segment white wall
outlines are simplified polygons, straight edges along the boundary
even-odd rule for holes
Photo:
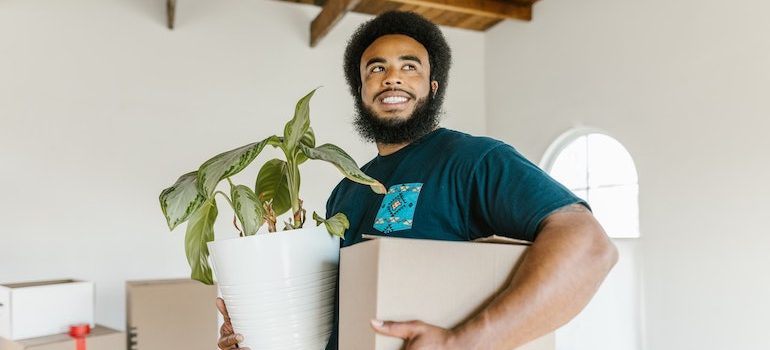
[[[486,78],[488,129],[492,135],[507,140],[532,159],[539,161],[549,144],[561,133],[578,125],[602,128],[625,145],[636,161],[640,180],[641,237],[635,245],[639,250],[643,275],[645,349],[769,349],[770,341],[766,328],[770,321],[770,274],[766,271],[770,263],[770,235],[767,227],[770,168],[768,161],[770,114],[770,20],[770,2],[756,0],[727,3],[710,0],[650,1],[547,1],[538,2],[533,23],[502,22],[486,35]]]
[[[324,86],[313,99],[311,118],[319,142],[334,142],[350,152],[360,164],[375,155],[375,146],[362,143],[351,127],[352,110],[341,68],[343,46],[355,27],[369,17],[348,14],[314,50],[308,46],[308,27],[320,8],[273,1],[251,0],[210,1],[190,0],[179,1],[175,31],[165,29],[164,1],[152,0],[0,0],[0,183],[3,187],[0,205],[0,282],[76,277],[97,282],[96,321],[118,329],[124,329],[124,281],[135,279],[183,277],[188,274],[183,245],[183,227],[169,234],[159,208],[157,195],[183,173],[192,170],[212,155],[280,132],[293,111],[294,101],[316,86]],[[448,93],[446,126],[476,134],[484,132],[484,35],[449,28],[445,32],[456,56]],[[332,166],[308,162],[303,190],[307,208],[323,212],[326,195],[341,177]],[[222,219],[216,230],[222,234],[231,233],[224,205],[220,205]],[[251,184],[258,168],[252,166],[241,179]]]

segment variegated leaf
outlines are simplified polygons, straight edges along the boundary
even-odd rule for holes
[[[314,133],[312,127],[309,127],[307,131],[303,137],[300,141],[303,145],[310,147],[315,147],[315,142],[316,142]],[[295,158],[298,166],[308,160],[307,156],[303,153],[301,147],[296,149],[295,154],[297,154]]]
[[[187,229],[185,239],[185,249],[188,261],[192,271],[191,278],[199,281],[205,284],[212,285],[213,283],[212,271],[209,265],[208,260],[209,253],[207,243],[214,240],[214,235],[213,226],[218,214],[215,200],[211,198],[202,203],[201,207],[191,216],[187,225]]]
[[[348,229],[350,225],[348,220],[346,216],[342,213],[338,213],[328,219],[324,219],[315,212],[313,212],[313,219],[316,221],[317,225],[324,223],[329,234],[344,239],[344,232]]]
[[[256,182],[256,192],[259,199],[264,202],[272,200],[272,207],[276,216],[281,215],[291,208],[291,201],[288,183],[288,166],[287,162],[277,159],[272,159],[264,164],[260,170]]]
[[[309,127],[310,122],[309,117],[309,104],[310,100],[317,89],[314,89],[309,93],[298,101],[296,105],[294,117],[285,125],[284,132],[284,144],[287,150],[291,152],[288,154],[293,154],[293,152],[304,136]]]
[[[241,171],[252,162],[267,144],[274,144],[278,139],[275,135],[262,141],[249,144],[220,154],[206,161],[198,170],[198,189],[201,194],[208,198],[212,195],[220,181]]]
[[[382,194],[386,193],[385,187],[378,181],[370,177],[361,171],[356,163],[347,153],[337,146],[330,144],[326,144],[313,148],[301,145],[303,153],[309,158],[323,160],[333,164],[349,179],[355,182],[370,186],[375,193]]]
[[[231,196],[235,212],[243,227],[244,235],[249,236],[256,234],[257,231],[264,221],[264,209],[260,200],[252,189],[243,185],[238,185],[231,188]]]
[[[187,220],[191,214],[196,211],[205,198],[199,194],[196,183],[197,175],[195,171],[183,175],[178,179],[174,185],[162,191],[159,197],[161,209],[167,221],[169,229],[172,230],[177,226]]]
[[[315,147],[316,143],[314,132],[312,128],[313,127],[308,127],[307,131],[305,133],[302,138],[300,142],[304,145],[310,147]]]

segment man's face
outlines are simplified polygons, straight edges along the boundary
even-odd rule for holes
[[[382,122],[397,123],[408,120],[420,103],[425,103],[429,95],[435,92],[438,87],[438,83],[430,80],[430,66],[428,53],[425,47],[415,40],[405,35],[394,34],[382,36],[373,42],[363,53],[360,62],[360,71],[362,84],[361,91],[362,104]]]

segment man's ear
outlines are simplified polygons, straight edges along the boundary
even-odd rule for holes
[[[431,89],[433,97],[435,97],[439,87],[439,85],[438,81],[433,80],[430,84],[431,85]]]

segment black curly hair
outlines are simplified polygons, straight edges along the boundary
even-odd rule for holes
[[[365,50],[378,38],[390,34],[400,34],[408,36],[422,44],[428,52],[430,68],[430,80],[439,82],[439,89],[433,98],[441,102],[447,86],[449,69],[451,65],[451,51],[439,27],[418,14],[411,12],[390,11],[382,14],[358,27],[348,42],[344,56],[344,71],[351,93],[356,100],[360,100],[360,89],[362,85],[360,73],[360,60]]]

